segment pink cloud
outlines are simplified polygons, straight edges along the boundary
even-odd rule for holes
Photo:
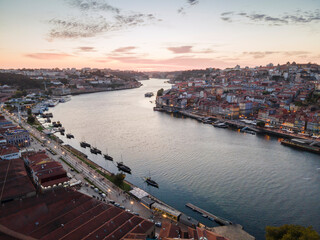
[[[192,51],[192,46],[182,46],[178,47],[168,47],[167,49],[171,51],[176,54],[191,53]]]
[[[29,54],[26,54],[23,56],[35,59],[44,60],[58,60],[63,59],[69,57],[73,56],[72,55],[63,53],[33,53]]]
[[[217,60],[210,58],[202,58],[191,56],[182,56],[173,58],[163,59],[155,59],[145,58],[130,56],[113,56],[115,57],[110,57],[109,59],[117,61],[124,64],[142,65],[142,67],[165,68],[184,69],[215,67],[219,67],[227,64],[225,62],[221,60]]]
[[[118,48],[112,51],[115,53],[126,53],[131,51],[132,50],[136,49],[137,48],[133,46],[130,46],[126,47]]]

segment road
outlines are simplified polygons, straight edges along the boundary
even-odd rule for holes
[[[100,200],[104,201],[108,201],[112,200],[119,204],[129,211],[136,212],[142,217],[149,219],[154,217],[152,211],[146,208],[140,204],[140,202],[135,199],[125,192],[120,189],[111,182],[92,169],[84,163],[79,159],[70,153],[62,146],[58,143],[47,137],[46,135],[27,123],[22,118],[20,126],[24,128],[29,131],[31,139],[31,149],[32,148],[37,151],[40,150],[45,150],[45,148],[49,148],[58,154],[54,155],[47,151],[46,152],[49,157],[61,163],[65,170],[71,174],[75,180],[80,180],[84,183],[86,183],[85,177],[91,181],[91,182],[107,195],[106,199],[104,199],[96,192],[89,186],[84,185],[78,190],[83,193],[94,197]],[[11,114],[6,111],[2,108],[2,114],[3,114],[12,121],[18,124],[19,120],[15,114]],[[75,169],[80,172],[72,171],[68,165],[62,161],[61,162],[60,156],[67,162]],[[102,168],[100,170],[104,171]]]

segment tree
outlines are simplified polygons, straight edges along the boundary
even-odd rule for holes
[[[29,124],[34,124],[35,121],[35,117],[31,116],[28,116],[27,121]]]
[[[27,111],[28,116],[32,115],[32,111],[31,108],[28,108]]]
[[[267,226],[266,229],[266,240],[320,240],[320,235],[311,227],[305,227],[297,225],[282,225],[284,226],[277,227]]]
[[[114,184],[118,186],[121,186],[122,185],[124,180],[126,176],[126,175],[122,173],[117,173],[119,174],[114,175]]]
[[[164,91],[164,89],[162,88],[157,91],[157,96],[162,96]]]

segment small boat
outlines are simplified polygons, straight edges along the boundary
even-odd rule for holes
[[[153,186],[157,188],[159,188],[158,182],[157,184],[153,179],[152,181],[151,177],[145,177],[145,182],[149,185]]]
[[[228,128],[228,126],[224,123],[214,123],[213,125],[214,127],[223,128]]]
[[[80,141],[80,146],[84,148],[89,147],[90,149],[91,145],[90,144],[85,142],[86,141],[82,141],[81,143]]]
[[[103,155],[106,160],[113,161],[113,156],[112,158],[109,154],[108,156],[108,152],[106,148],[106,154],[103,154]]]
[[[204,214],[202,216],[205,218],[209,217],[208,216]]]
[[[90,149],[90,152],[94,154],[101,154],[101,150],[98,149],[94,147]]]
[[[131,169],[127,166],[122,163],[124,162],[117,162],[117,168],[121,171],[131,174]]]
[[[66,134],[66,137],[69,139],[74,138],[74,135],[73,135],[69,133],[70,134]]]
[[[113,157],[112,157],[107,154],[103,154],[103,155],[106,160],[113,161]]]
[[[146,94],[145,92],[145,97],[152,97],[154,95],[153,92],[147,92]]]
[[[64,131],[60,131],[61,136],[62,135],[65,135]]]

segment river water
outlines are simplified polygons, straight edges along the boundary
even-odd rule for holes
[[[190,202],[216,215],[242,225],[244,229],[258,239],[264,239],[264,230],[266,225],[298,224],[306,226],[312,225],[319,233],[320,229],[320,156],[315,154],[296,150],[281,145],[275,137],[246,134],[227,129],[219,129],[198,122],[192,119],[175,117],[171,114],[153,111],[155,97],[145,99],[144,94],[151,91],[155,93],[160,88],[171,88],[170,84],[164,83],[163,79],[142,80],[143,86],[137,89],[87,94],[72,97],[71,101],[56,106],[52,111],[55,120],[60,120],[68,133],[74,134],[75,139],[69,140],[62,136],[62,140],[87,154],[89,158],[110,171],[116,173],[117,169],[113,162],[103,160],[101,156],[92,155],[88,149],[80,148],[79,142],[84,140],[113,156],[116,162],[121,160],[132,169],[132,175],[127,175],[126,179],[172,206],[206,224],[213,227],[213,223],[184,206]],[[159,190],[146,185],[142,178],[150,175],[160,185]]]

